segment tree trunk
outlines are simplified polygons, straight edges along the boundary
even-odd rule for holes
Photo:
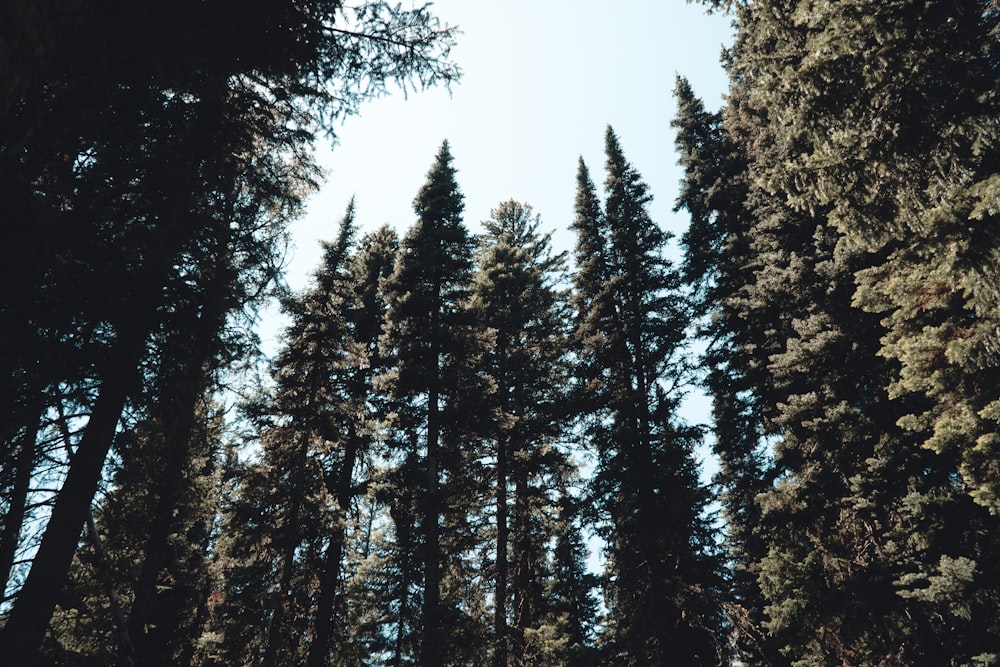
[[[156,502],[145,529],[147,536],[141,552],[143,559],[134,589],[134,599],[128,619],[129,635],[135,639],[136,655],[139,666],[174,665],[170,642],[171,632],[176,629],[165,618],[158,584],[170,557],[170,539],[181,497],[185,490],[184,478],[190,459],[190,446],[194,428],[196,400],[202,394],[203,384],[194,374],[201,375],[201,370],[193,370],[193,366],[201,367],[201,358],[184,362],[189,368],[182,372],[183,380],[174,386],[176,393],[161,398],[168,404],[166,414],[170,415],[159,445],[166,454],[167,459],[162,470],[150,484],[155,490]]]
[[[142,328],[123,333],[118,346],[121,352],[105,370],[99,394],[87,425],[55,503],[43,537],[24,585],[19,593],[0,637],[0,654],[9,665],[30,665],[37,654],[68,573],[80,536],[101,477],[101,473],[129,393],[138,384],[140,363],[145,347],[145,338]]]
[[[16,453],[13,457],[14,478],[9,499],[8,511],[5,517],[2,534],[0,534],[0,579],[3,583],[3,587],[0,591],[1,600],[10,578],[17,552],[33,468],[39,416],[31,426],[27,427],[21,437],[15,441]]]
[[[94,552],[99,575],[109,601],[118,638],[120,663],[125,667],[132,667],[134,663],[134,648],[129,635],[125,616],[120,599],[116,592],[114,577],[94,519],[92,510],[88,509],[86,520],[86,532]],[[58,425],[69,460],[72,460],[74,453],[71,443],[71,432],[61,399],[60,400],[56,402],[58,421]]]
[[[283,546],[282,563],[275,599],[274,607],[268,630],[267,641],[261,663],[263,667],[275,667],[278,663],[278,653],[284,628],[287,599],[292,594],[291,585],[295,570],[295,554],[298,544],[299,528],[301,521],[301,509],[305,471],[308,459],[308,447],[311,433],[306,429],[301,435],[297,455],[292,505],[289,510],[287,539]],[[310,395],[307,405],[307,409],[314,403]]]
[[[507,486],[508,470],[506,433],[497,437],[496,504],[497,537],[496,554],[496,569],[494,622],[495,642],[494,667],[506,667],[508,663],[507,611],[508,589],[508,540],[509,536]]]
[[[198,400],[204,396],[208,382],[207,370],[226,315],[226,297],[231,287],[227,271],[216,269],[207,286],[205,303],[197,318],[176,326],[180,350],[178,368],[161,368],[160,373],[167,380],[161,384],[155,410],[162,418],[161,442],[156,444],[165,457],[162,471],[149,484],[156,500],[147,525],[141,553],[143,560],[134,590],[134,600],[128,619],[128,630],[135,644],[137,662],[144,667],[175,667],[173,644],[179,627],[175,612],[173,618],[168,617],[159,584],[162,573],[170,558],[170,541],[184,494],[189,492],[185,480],[191,461]],[[191,585],[186,581],[175,581],[176,586]],[[218,262],[224,266],[226,254],[222,254]]]
[[[439,489],[438,452],[440,433],[438,401],[439,397],[437,377],[435,378],[428,395],[427,449],[426,462],[427,488],[424,500],[424,529],[425,535],[424,560],[423,631],[422,635],[421,662],[422,667],[437,667],[441,666],[440,597],[440,586]]]
[[[340,471],[336,489],[336,498],[338,506],[335,519],[336,525],[327,547],[319,596],[317,601],[316,618],[314,625],[314,638],[307,657],[306,667],[321,667],[325,665],[334,623],[333,614],[338,589],[346,532],[346,523],[349,509],[352,499],[353,473],[361,442],[352,424],[348,437],[348,445]]]
[[[523,664],[523,658],[526,649],[525,630],[533,624],[536,606],[534,598],[532,570],[537,556],[531,548],[531,534],[528,477],[524,462],[518,460],[518,464],[512,474],[514,483],[514,557],[515,561],[512,591],[513,605],[513,628],[510,632],[511,650],[515,657],[515,664]],[[514,451],[523,451],[523,445]]]

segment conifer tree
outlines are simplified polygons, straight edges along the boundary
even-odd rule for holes
[[[754,265],[746,201],[748,187],[745,155],[724,124],[722,113],[708,113],[688,82],[679,76],[674,89],[679,111],[672,124],[677,130],[676,144],[685,175],[674,210],[686,209],[691,219],[683,238],[685,282],[692,286],[695,313],[699,319],[697,334],[707,345],[701,361],[705,388],[712,399],[713,449],[720,467],[714,481],[718,487],[726,525],[726,553],[729,568],[727,618],[736,651],[743,665],[782,665],[775,643],[765,629],[765,603],[758,579],[757,564],[767,551],[759,533],[761,512],[757,497],[772,485],[773,470],[764,448],[764,406],[761,395],[767,379],[758,350],[770,350],[767,341],[780,319],[771,319],[766,330],[745,318],[745,290],[751,279]]]
[[[274,361],[275,394],[250,407],[250,415],[258,422],[260,462],[250,465],[241,475],[239,492],[228,511],[227,525],[233,528],[225,551],[234,566],[227,572],[226,610],[223,623],[229,660],[271,666],[291,656],[304,661],[307,648],[301,641],[310,629],[317,563],[321,560],[327,530],[335,524],[321,460],[336,444],[341,434],[335,416],[343,398],[336,385],[337,366],[346,355],[344,344],[349,335],[346,300],[349,282],[346,267],[355,231],[353,203],[343,218],[337,240],[326,246],[323,266],[317,271],[315,286],[303,295],[285,299],[285,307],[292,317],[287,346]]]
[[[548,640],[547,650],[535,662],[570,667],[587,667],[598,664],[598,652],[595,642],[595,632],[599,615],[598,603],[595,592],[598,587],[598,577],[590,571],[588,563],[589,551],[583,528],[587,507],[586,498],[579,495],[580,480],[573,470],[564,470],[568,474],[556,484],[559,492],[558,513],[553,522],[551,552],[551,575],[546,587],[546,616],[541,631]]]
[[[648,217],[648,188],[625,158],[616,136],[609,126],[606,135],[606,198],[603,211],[596,217],[593,189],[581,163],[577,201],[578,259],[582,266],[576,282],[583,381],[591,408],[588,438],[599,459],[593,490],[599,510],[607,521],[604,532],[608,562],[605,585],[609,610],[607,660],[624,665],[684,663],[714,665],[721,661],[719,593],[720,572],[705,511],[709,496],[699,482],[692,449],[697,440],[696,431],[679,423],[675,414],[679,390],[685,380],[680,348],[690,315],[680,292],[679,274],[662,255],[668,236]],[[591,251],[606,241],[606,250]]]
[[[425,667],[436,667],[460,659],[461,651],[469,648],[469,636],[459,638],[448,634],[449,628],[458,630],[466,618],[459,598],[461,581],[449,583],[449,591],[443,588],[447,568],[458,566],[463,556],[462,522],[469,509],[469,497],[461,497],[475,458],[463,450],[469,439],[458,428],[464,416],[456,409],[470,358],[473,333],[466,304],[472,271],[473,240],[462,221],[464,199],[456,181],[449,144],[445,140],[413,204],[417,219],[402,241],[399,259],[386,287],[390,305],[383,354],[394,357],[395,365],[383,380],[394,402],[393,428],[403,435],[399,459],[406,476],[398,493],[415,495],[410,502],[398,504],[397,532],[419,530],[422,598],[419,620],[421,635],[418,663]],[[445,525],[451,529],[446,535],[441,531]]]
[[[58,492],[33,536],[5,525],[0,548],[1,567],[12,544],[37,543],[22,587],[12,585],[8,616],[0,637],[0,650],[12,662],[31,664],[67,574],[118,428],[141,398],[145,372],[155,367],[159,340],[172,324],[171,314],[208,294],[206,265],[218,258],[235,277],[232,305],[249,307],[273,274],[279,236],[272,233],[292,215],[312,179],[308,144],[313,131],[385,89],[387,81],[430,83],[453,79],[456,71],[446,63],[451,30],[442,30],[424,8],[407,11],[374,1],[353,12],[339,3],[272,3],[234,19],[229,6],[191,1],[137,8],[119,3],[83,7],[16,2],[2,7],[6,38],[1,46],[0,89],[8,95],[0,105],[0,184],[13,222],[0,230],[2,245],[23,249],[5,265],[0,306],[5,323],[2,344],[21,351],[3,362],[23,386],[24,404],[12,403],[3,443],[34,431],[47,410],[68,394],[74,399],[69,411],[82,426],[71,460],[63,456]],[[18,516],[23,476],[10,482],[16,490],[14,519]],[[206,301],[207,321],[218,321],[215,305]],[[351,31],[334,28],[351,20]]]
[[[342,345],[346,353],[336,368],[336,379],[342,397],[335,412],[336,420],[334,427],[339,434],[337,445],[322,462],[326,490],[335,505],[329,540],[324,553],[317,600],[313,639],[310,644],[307,663],[309,667],[325,665],[331,652],[341,656],[350,655],[354,648],[336,636],[350,630],[356,636],[364,636],[364,628],[352,628],[358,624],[338,600],[343,600],[347,593],[343,582],[360,575],[352,571],[365,556],[349,551],[352,545],[367,548],[368,537],[355,536],[351,533],[371,530],[360,525],[363,504],[374,475],[373,466],[378,430],[377,417],[385,398],[375,390],[375,379],[385,366],[385,360],[380,356],[379,345],[387,309],[383,285],[393,271],[398,250],[398,240],[391,228],[383,227],[362,239],[349,267],[350,290],[345,306],[349,325],[349,335]],[[375,508],[368,508],[370,516]]]
[[[472,284],[471,308],[486,340],[480,345],[478,367],[488,378],[489,393],[482,402],[491,416],[483,436],[493,447],[493,474],[496,538],[494,577],[493,664],[504,666],[532,661],[526,654],[531,634],[537,635],[546,611],[544,567],[551,523],[557,518],[546,516],[546,508],[559,501],[547,491],[568,474],[569,464],[560,446],[566,424],[564,389],[568,378],[565,295],[556,288],[564,259],[551,253],[549,235],[539,234],[540,220],[526,204],[506,200],[493,211],[480,240],[478,267]],[[550,632],[547,643],[560,640]]]
[[[724,118],[724,136],[715,149],[693,134],[681,135],[690,152],[684,204],[694,215],[688,257],[707,257],[705,237],[723,251],[708,265],[707,286],[721,332],[737,344],[725,365],[760,417],[756,422],[774,446],[776,482],[757,498],[757,570],[765,602],[765,625],[786,658],[797,664],[963,664],[990,659],[991,628],[972,620],[986,615],[996,597],[976,563],[992,562],[995,540],[983,538],[992,522],[956,489],[956,459],[919,450],[919,434],[906,432],[907,414],[922,405],[918,395],[887,391],[905,371],[886,354],[885,341],[894,337],[889,321],[854,308],[856,282],[892,266],[892,249],[844,234],[843,216],[850,201],[805,196],[814,178],[808,170],[838,169],[858,158],[856,153],[831,161],[830,144],[850,139],[842,127],[826,126],[824,138],[808,136],[825,122],[813,102],[839,86],[843,60],[831,59],[829,71],[823,58],[832,53],[868,54],[858,43],[846,48],[839,40],[861,26],[848,17],[863,3],[843,3],[800,14],[798,3],[765,2],[739,8],[738,40],[728,60],[733,85]],[[745,156],[745,167],[729,171],[732,188],[711,173],[719,155],[712,151],[734,141],[736,157]],[[870,208],[848,214],[856,222],[874,223],[887,212],[881,195],[866,199]],[[856,14],[903,19],[898,7],[879,6]],[[862,184],[863,169],[826,188]],[[703,132],[689,115],[687,129]]]
[[[313,288],[285,302],[293,317],[288,344],[274,363],[276,386],[273,397],[250,409],[261,424],[262,460],[241,474],[240,494],[229,510],[226,556],[232,564],[226,579],[226,610],[219,620],[230,660],[275,665],[294,655],[305,664],[325,664],[331,654],[351,654],[353,649],[337,642],[338,632],[348,633],[349,619],[343,615],[344,581],[358,559],[349,549],[355,541],[359,505],[369,483],[358,471],[370,476],[376,432],[372,406],[377,403],[372,383],[381,366],[377,350],[385,307],[380,286],[395,262],[395,236],[387,228],[363,238],[359,252],[351,254],[355,226],[353,200],[343,218],[336,243],[327,244],[323,266],[317,271]]]
[[[1000,391],[996,353],[998,299],[993,275],[998,255],[994,218],[997,210],[997,102],[995,96],[998,7],[971,0],[880,4],[859,0],[810,11],[808,20],[800,20],[795,3],[748,13],[747,30],[782,48],[783,68],[759,67],[761,48],[743,57],[747,69],[759,68],[753,92],[772,114],[781,139],[800,148],[780,164],[767,165],[762,176],[800,209],[829,207],[831,219],[849,242],[885,255],[884,260],[858,275],[859,305],[883,315],[888,330],[883,353],[900,361],[901,370],[891,389],[895,396],[920,396],[903,422],[933,450],[959,459],[959,470],[977,501],[997,512],[997,474]]]

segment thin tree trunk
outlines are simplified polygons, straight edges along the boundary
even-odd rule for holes
[[[529,493],[527,475],[523,461],[513,472],[515,500],[514,505],[514,534],[515,568],[512,594],[513,600],[513,620],[514,626],[510,632],[511,649],[515,658],[515,664],[522,664],[526,648],[525,631],[533,622],[535,603],[533,597],[531,573],[535,554],[530,549],[531,538],[529,521],[530,515]]]
[[[401,568],[400,577],[400,584],[399,607],[393,663],[393,667],[403,667],[404,654],[403,650],[405,630],[405,624],[409,615],[409,589],[411,584],[412,566],[412,561],[410,557],[412,550],[412,526],[409,521],[410,515],[408,510],[400,509],[394,513],[390,507],[390,512],[395,523],[397,536],[397,550],[401,555],[400,564]]]
[[[509,536],[507,483],[509,474],[508,467],[508,455],[509,439],[505,428],[501,423],[496,438],[496,508],[497,538],[495,562],[496,575],[494,609],[494,628],[495,640],[494,667],[507,667],[509,654],[507,618],[508,586],[508,546]],[[497,355],[498,366],[497,391],[500,397],[500,421],[504,419],[507,408],[506,355],[505,340],[498,340]]]
[[[13,568],[25,513],[33,468],[39,417],[25,431],[15,444],[17,454],[13,457],[14,479],[8,503],[8,511],[5,517],[2,535],[0,535],[0,579],[3,583],[3,587],[0,591],[0,599],[2,599]]]
[[[422,637],[421,658],[421,667],[437,667],[441,666],[440,597],[440,583],[439,492],[438,451],[440,434],[437,378],[435,378],[429,391],[428,400],[427,450],[426,460],[427,489],[424,501],[424,529],[425,533],[424,562],[423,631]]]
[[[114,577],[93,516],[93,511],[88,507],[86,522],[86,529],[88,538],[94,551],[99,575],[109,602],[118,639],[119,649],[119,657],[121,664],[127,667],[134,665],[134,649],[128,630],[123,607],[115,589]],[[61,400],[57,402],[58,428],[63,439],[64,447],[71,461],[74,454],[71,443],[71,436],[67,418]]]
[[[507,439],[504,434],[497,438],[496,505],[497,536],[496,555],[496,569],[494,622],[495,642],[494,667],[507,667],[508,661],[507,613],[508,587],[508,539],[509,535],[508,518],[507,480],[508,476],[507,451]]]
[[[296,475],[293,491],[293,502],[289,511],[287,536],[282,555],[282,565],[277,588],[274,608],[268,631],[267,641],[261,663],[263,667],[273,667],[277,665],[278,652],[284,628],[287,599],[291,593],[291,584],[295,568],[294,559],[301,520],[302,489],[304,473],[308,456],[309,433],[307,429],[301,435],[295,473]],[[311,399],[307,404],[307,408],[312,403]]]
[[[0,636],[0,653],[8,665],[30,665],[37,654],[68,573],[92,501],[101,478],[101,473],[128,395],[138,382],[139,368],[145,345],[142,329],[125,332],[119,346],[121,353],[105,370],[100,392],[61,489],[55,501],[49,521],[28,575]]]
[[[347,513],[352,501],[353,473],[361,442],[353,424],[347,438],[348,443],[336,488],[337,513],[335,517],[336,525],[327,547],[319,596],[317,601],[316,618],[314,626],[314,638],[307,657],[306,667],[323,667],[326,661],[333,628],[333,614],[340,576],[346,532]]]

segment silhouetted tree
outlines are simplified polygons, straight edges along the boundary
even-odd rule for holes
[[[623,154],[616,136],[609,126],[606,136],[606,198],[603,211],[597,209],[591,183],[582,163],[578,175],[577,218],[579,272],[576,279],[581,376],[589,412],[587,439],[599,456],[593,491],[598,510],[606,520],[603,531],[608,561],[605,584],[609,613],[606,632],[608,660],[621,664],[720,664],[722,651],[720,594],[721,572],[706,511],[709,495],[699,482],[693,453],[698,431],[679,423],[675,414],[679,390],[686,380],[681,348],[691,311],[681,294],[679,274],[662,255],[668,236],[648,217],[648,188]]]

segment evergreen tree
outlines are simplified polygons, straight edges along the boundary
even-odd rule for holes
[[[887,334],[883,351],[903,366],[891,389],[895,396],[918,396],[904,422],[931,449],[959,460],[959,470],[977,501],[997,512],[998,406],[1000,402],[996,356],[998,300],[994,276],[998,244],[993,229],[997,205],[997,102],[992,92],[996,86],[997,6],[976,1],[881,4],[859,0],[813,11],[802,21],[795,2],[754,16],[751,30],[784,50],[781,72],[765,67],[755,80],[754,92],[773,115],[782,139],[801,148],[781,164],[768,165],[762,175],[799,208],[829,207],[831,219],[849,242],[886,255],[883,261],[858,275],[860,305],[884,316]],[[759,49],[743,58],[747,68],[758,68]]]
[[[775,451],[775,483],[757,498],[759,522],[752,535],[759,557],[755,568],[765,600],[766,628],[792,664],[962,664],[990,659],[991,626],[971,620],[989,615],[996,596],[975,568],[993,562],[994,540],[984,538],[992,521],[956,488],[956,459],[918,449],[919,433],[906,432],[907,414],[922,407],[920,396],[891,390],[905,374],[884,345],[894,335],[889,321],[854,308],[856,283],[892,267],[892,248],[843,234],[844,201],[805,196],[814,180],[799,164],[823,156],[809,168],[837,168],[859,158],[856,152],[833,161],[830,144],[848,139],[844,127],[864,127],[855,116],[821,140],[809,134],[825,122],[812,102],[841,85],[834,74],[844,64],[842,59],[821,75],[827,54],[871,52],[857,43],[847,48],[839,40],[861,26],[847,15],[902,18],[898,7],[882,6],[854,14],[861,3],[845,3],[804,14],[800,3],[766,2],[740,7],[737,42],[728,59],[733,86],[723,122],[724,135],[711,147],[688,94],[681,90],[682,106],[687,103],[687,179],[683,203],[693,214],[688,257],[703,261],[712,242],[723,251],[701,275],[721,333],[736,343],[722,368],[731,373]],[[868,225],[886,214],[885,199],[867,198],[868,210],[849,214]],[[745,167],[727,168],[730,186],[712,169],[726,153],[745,159]],[[853,190],[863,171],[840,182]]]
[[[593,490],[601,514],[608,519],[604,534],[607,545],[608,660],[621,664],[719,664],[723,652],[718,603],[720,572],[706,509],[708,493],[699,483],[693,452],[698,432],[676,421],[677,392],[686,380],[680,349],[690,314],[680,291],[679,274],[661,254],[669,237],[648,216],[649,190],[636,170],[626,161],[616,136],[609,126],[606,135],[606,199],[602,216],[595,218],[593,189],[581,164],[577,201],[578,259],[583,267],[576,279],[579,324],[577,334],[584,360],[582,371],[591,408],[588,438],[600,457]],[[606,251],[588,254],[606,240]]]
[[[538,634],[542,636],[542,648],[534,661],[539,664],[562,665],[568,667],[587,667],[598,664],[598,652],[595,645],[595,630],[599,613],[598,602],[594,593],[598,586],[598,577],[588,570],[589,551],[583,530],[584,516],[587,510],[585,498],[580,497],[579,490],[573,488],[581,483],[572,470],[565,469],[566,476],[558,481],[558,515],[553,519],[551,550],[551,575],[546,583],[546,613]]]
[[[768,343],[780,319],[776,317],[767,321],[767,328],[747,320],[745,290],[752,277],[754,264],[746,203],[748,186],[745,154],[724,124],[723,113],[708,113],[685,79],[678,77],[675,88],[679,111],[672,124],[677,130],[676,144],[685,175],[675,209],[686,209],[691,221],[683,237],[685,282],[693,287],[695,313],[699,319],[697,334],[707,345],[701,361],[705,387],[712,400],[713,451],[720,466],[713,483],[718,486],[726,524],[726,551],[729,562],[727,618],[737,654],[743,664],[776,666],[783,663],[774,642],[765,629],[765,603],[758,580],[757,564],[767,551],[759,533],[761,512],[757,497],[772,486],[773,470],[764,445],[764,405],[761,395],[768,379],[760,357],[772,351]],[[752,301],[764,307],[778,305]]]
[[[378,284],[389,273],[394,261],[395,241],[388,229],[364,238],[362,250],[352,257],[350,251],[355,233],[353,201],[343,218],[336,243],[327,244],[323,266],[317,271],[313,289],[285,301],[292,318],[288,345],[274,362],[275,395],[251,410],[262,423],[262,460],[243,473],[240,494],[228,513],[227,557],[233,564],[227,576],[227,613],[220,619],[231,661],[278,665],[292,655],[306,664],[325,664],[331,652],[343,649],[334,640],[336,630],[349,624],[337,602],[344,596],[343,581],[360,496],[365,495],[367,481],[359,477],[359,470],[370,471],[375,436],[372,379],[381,366],[377,350],[384,308]]]
[[[161,416],[142,421],[135,430],[121,432],[117,445],[122,457],[115,474],[113,489],[101,499],[100,511],[88,520],[88,540],[80,548],[51,624],[51,639],[42,651],[48,664],[190,665],[198,661],[198,641],[208,620],[208,600],[213,580],[208,558],[218,502],[216,464],[222,430],[221,414],[206,395],[199,401],[189,442],[182,446],[164,447]],[[183,478],[176,484],[169,523],[156,513],[165,502],[162,482],[151,485],[150,479],[167,478],[172,459],[184,452]],[[157,575],[151,591],[145,589],[144,576],[155,567]],[[156,541],[157,555],[151,556],[149,544]]]
[[[544,661],[544,647],[530,646],[529,636],[537,636],[548,606],[545,596],[546,579],[543,567],[552,524],[558,517],[547,516],[547,509],[559,501],[547,491],[568,474],[569,462],[559,447],[566,425],[565,396],[568,374],[565,296],[557,288],[564,256],[551,254],[549,236],[539,234],[540,220],[528,205],[509,200],[500,204],[492,213],[480,242],[478,268],[473,280],[471,306],[485,339],[480,349],[478,367],[488,378],[489,393],[483,401],[491,416],[484,436],[493,447],[495,514],[491,519],[496,525],[493,643],[493,665],[533,664],[532,654]],[[543,639],[544,643],[561,642],[554,627]]]
[[[289,344],[276,359],[272,373],[276,382],[274,396],[249,410],[259,422],[261,461],[243,472],[239,494],[228,513],[227,524],[232,527],[226,551],[234,566],[227,574],[226,606],[230,613],[223,622],[232,661],[270,666],[291,656],[304,661],[306,648],[301,643],[310,628],[317,567],[327,527],[333,523],[319,460],[338,438],[334,414],[342,399],[334,384],[335,367],[345,354],[343,344],[348,335],[344,299],[345,268],[354,234],[354,213],[352,205],[342,220],[337,241],[326,247],[323,267],[317,272],[315,287],[302,296],[285,299],[285,308],[293,317],[288,332]]]
[[[12,403],[3,443],[30,437],[51,405],[68,393],[75,400],[69,412],[86,423],[77,439],[42,534],[29,536],[5,520],[1,557],[19,543],[38,541],[27,576],[12,600],[0,641],[0,651],[13,662],[29,665],[38,649],[70,565],[119,423],[141,400],[145,372],[153,369],[176,310],[189,313],[188,300],[208,299],[216,276],[223,275],[235,291],[223,306],[247,306],[273,276],[276,231],[293,213],[312,179],[307,143],[319,123],[355,111],[359,102],[384,90],[387,81],[432,83],[453,78],[455,71],[446,61],[452,32],[440,29],[424,8],[408,11],[375,2],[351,13],[338,2],[296,6],[277,2],[233,18],[230,6],[192,2],[144,8],[118,3],[67,11],[65,6],[17,2],[3,8],[5,41],[0,87],[15,96],[0,103],[0,182],[12,222],[0,232],[2,244],[23,250],[5,266],[0,308],[5,322],[2,344],[20,351],[4,361],[25,400]],[[14,519],[23,514],[23,474],[12,479]],[[205,302],[206,321],[219,322],[217,304]],[[214,259],[229,263],[220,273],[208,270]],[[19,464],[28,460],[27,449],[18,446]],[[351,31],[332,28],[350,21]]]
[[[335,413],[337,420],[334,426],[340,434],[335,448],[324,458],[323,471],[327,494],[331,495],[336,507],[321,572],[313,640],[310,645],[307,663],[309,667],[325,665],[331,652],[350,655],[354,648],[347,642],[338,640],[338,635],[350,629],[356,637],[364,633],[353,616],[347,613],[341,600],[346,597],[345,582],[355,577],[347,576],[365,556],[349,549],[360,547],[367,552],[371,526],[362,527],[362,520],[372,521],[373,508],[368,508],[368,517],[364,520],[361,513],[370,502],[367,486],[372,482],[377,432],[377,417],[385,398],[373,388],[375,379],[387,362],[380,356],[379,345],[387,308],[383,285],[393,271],[398,250],[398,239],[391,229],[384,227],[362,239],[349,267],[351,287],[346,305],[350,334],[343,344],[346,354],[335,369],[341,397]]]
[[[462,524],[470,509],[468,496],[462,497],[466,481],[476,476],[471,467],[477,458],[464,451],[468,436],[458,428],[465,416],[457,410],[471,353],[473,334],[466,303],[472,270],[473,240],[462,222],[463,196],[457,184],[448,142],[444,142],[413,205],[418,220],[404,237],[397,266],[386,286],[390,305],[383,353],[394,358],[396,366],[383,379],[394,402],[393,428],[404,435],[400,456],[403,494],[417,494],[398,506],[397,532],[419,529],[422,594],[419,623],[421,630],[419,664],[431,667],[460,661],[462,651],[469,649],[470,636],[460,637],[447,633],[460,631],[467,618],[460,600],[462,581],[452,581],[444,588],[446,570],[459,566],[467,545],[463,543]]]

